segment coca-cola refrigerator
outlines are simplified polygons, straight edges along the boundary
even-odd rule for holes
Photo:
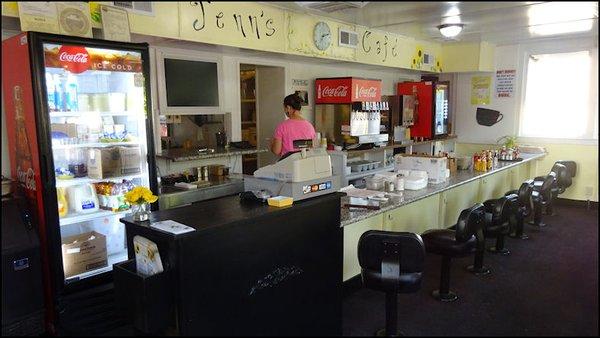
[[[388,143],[388,113],[389,107],[387,102],[381,102],[381,80],[349,77],[341,78],[324,78],[316,79],[315,86],[316,91],[315,110],[315,129],[330,141],[348,150],[356,149],[362,146],[383,145]]]
[[[439,81],[423,81],[419,82],[406,82],[398,83],[397,88],[397,95],[411,95],[415,98],[416,110],[413,115],[413,124],[410,128],[411,137],[421,137],[425,139],[442,138],[446,137],[449,133],[449,109],[448,105],[449,99],[449,82]]]
[[[52,331],[61,298],[108,283],[112,277],[112,265],[128,259],[124,225],[118,220],[132,212],[123,195],[135,186],[147,186],[157,195],[157,183],[155,170],[150,92],[148,44],[124,43],[40,33],[27,32],[2,41],[2,78],[12,177],[17,180],[34,214],[41,242],[48,327]]]

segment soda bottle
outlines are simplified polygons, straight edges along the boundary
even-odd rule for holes
[[[50,73],[46,73],[46,77],[47,97],[48,107],[49,111],[56,111],[55,92],[55,87],[53,78],[51,74]]]
[[[78,88],[77,83],[75,77],[69,74],[67,78],[66,85],[66,93],[67,109],[70,111],[78,111],[78,101],[77,103]]]

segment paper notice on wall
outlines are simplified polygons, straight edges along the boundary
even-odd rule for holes
[[[506,70],[496,70],[496,97],[501,98],[509,98],[513,96],[515,80],[516,76],[516,69],[508,69]]]
[[[60,34],[56,4],[52,2],[18,2],[19,16],[20,19],[21,31],[33,31]]]
[[[490,104],[490,94],[491,76],[473,76],[471,79],[471,104],[474,105],[486,104]]]
[[[102,5],[101,7],[103,32],[104,39],[109,40],[116,41],[131,42],[130,34],[130,30],[127,11],[123,9],[111,6]]]
[[[56,6],[58,14],[58,18],[60,33],[59,34],[92,38],[92,31],[89,2],[56,2]]]
[[[304,106],[308,106],[309,105],[309,101],[308,90],[309,80],[297,79],[292,79],[292,89],[296,94],[302,98],[304,102],[300,105]]]

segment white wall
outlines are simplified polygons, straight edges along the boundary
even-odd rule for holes
[[[505,45],[496,47],[495,62],[495,70],[516,69],[515,91],[512,98],[495,98],[495,73],[462,73],[453,75],[453,83],[456,94],[454,104],[456,130],[459,142],[470,143],[495,143],[497,139],[505,135],[517,135],[519,126],[519,116],[521,104],[523,97],[525,56],[527,52],[563,52],[576,50],[580,48],[597,48],[597,40],[590,38],[581,38],[577,39],[556,39],[524,44]],[[477,105],[471,105],[470,99],[472,76],[490,75],[492,79],[490,104],[478,106],[500,111],[503,115],[503,120],[490,127],[478,125],[475,116]],[[594,55],[596,66],[598,62],[597,51]],[[566,99],[564,98],[547,98],[551,99]],[[560,143],[565,141],[554,141]]]

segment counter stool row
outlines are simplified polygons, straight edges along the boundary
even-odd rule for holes
[[[439,289],[432,292],[434,298],[441,301],[454,301],[459,297],[450,290],[450,268],[452,258],[464,257],[474,255],[474,263],[466,269],[477,275],[487,275],[491,272],[483,263],[486,238],[496,238],[495,246],[488,248],[488,252],[505,255],[511,254],[504,244],[505,236],[521,239],[530,238],[524,232],[524,220],[533,214],[532,224],[540,227],[545,225],[542,221],[542,213],[553,215],[553,201],[571,185],[576,172],[576,164],[572,161],[557,161],[548,175],[523,182],[518,190],[509,191],[502,197],[479,203],[461,211],[456,224],[447,229],[434,229],[426,231],[421,235],[412,233],[371,230],[364,233],[358,242],[358,255],[363,285],[368,288],[386,293],[386,328],[378,331],[377,335],[397,336],[397,294],[415,292],[420,290],[426,252],[442,255],[441,277]]]

